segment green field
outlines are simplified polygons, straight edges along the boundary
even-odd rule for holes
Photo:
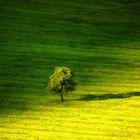
[[[0,140],[91,140],[140,140],[140,4],[139,0],[48,0],[0,0]],[[60,97],[56,94],[52,94],[47,91],[47,86],[49,78],[56,66],[66,66],[71,68],[74,72],[77,85],[76,91],[64,96],[65,101],[60,103]]]

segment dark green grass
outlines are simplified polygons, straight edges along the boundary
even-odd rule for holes
[[[140,68],[139,59],[139,9],[138,11],[139,1],[125,1],[127,0],[119,1],[114,0],[106,1],[96,0],[84,1],[62,1],[54,0],[56,1],[45,0],[40,1],[36,0],[26,1],[21,0],[20,2],[16,0],[1,0],[0,5],[0,55],[0,73],[1,77],[0,84],[2,89],[6,90],[9,88],[11,91],[15,89],[14,93],[18,89],[22,91],[22,87],[26,91],[28,88],[32,90],[36,89],[40,91],[46,87],[48,80],[48,78],[54,68],[59,65],[68,66],[72,68],[76,74],[76,81],[80,84],[94,84],[99,81],[104,82],[109,75],[114,71],[124,71],[124,74],[128,70],[132,71],[136,68]],[[120,80],[126,79],[124,77],[117,78]],[[130,75],[128,75],[127,79],[131,80]],[[104,69],[109,72],[103,72]],[[119,74],[115,76],[119,77]]]
[[[46,89],[49,76],[52,74],[53,70],[56,66],[67,66],[72,68],[76,76],[75,78],[78,85],[91,85],[96,92],[96,86],[113,85],[119,86],[122,84],[136,85],[135,88],[138,89],[139,85],[140,58],[139,27],[140,20],[139,15],[139,1],[128,1],[124,0],[122,1],[112,0],[108,1],[98,0],[100,1],[92,0],[87,1],[81,0],[71,1],[45,0],[30,0],[25,1],[23,0],[19,1],[15,0],[1,0],[0,3],[0,93],[5,94],[16,93],[14,94],[31,93],[29,94],[35,93],[42,94]]]

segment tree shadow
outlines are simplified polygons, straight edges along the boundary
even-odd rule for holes
[[[127,93],[112,94],[86,94],[81,97],[76,99],[71,99],[73,100],[82,101],[86,101],[99,100],[103,100],[114,99],[118,99],[129,98],[135,96],[140,96],[140,92],[129,92]]]

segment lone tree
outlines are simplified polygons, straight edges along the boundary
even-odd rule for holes
[[[64,100],[63,95],[65,93],[69,91],[75,90],[76,83],[73,80],[74,75],[71,69],[67,67],[56,67],[55,70],[54,74],[50,77],[50,80],[48,86],[49,91],[54,91],[60,94],[61,100],[62,101]]]

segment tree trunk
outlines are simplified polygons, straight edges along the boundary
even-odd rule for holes
[[[61,91],[61,101],[64,101],[63,97],[63,93]]]

